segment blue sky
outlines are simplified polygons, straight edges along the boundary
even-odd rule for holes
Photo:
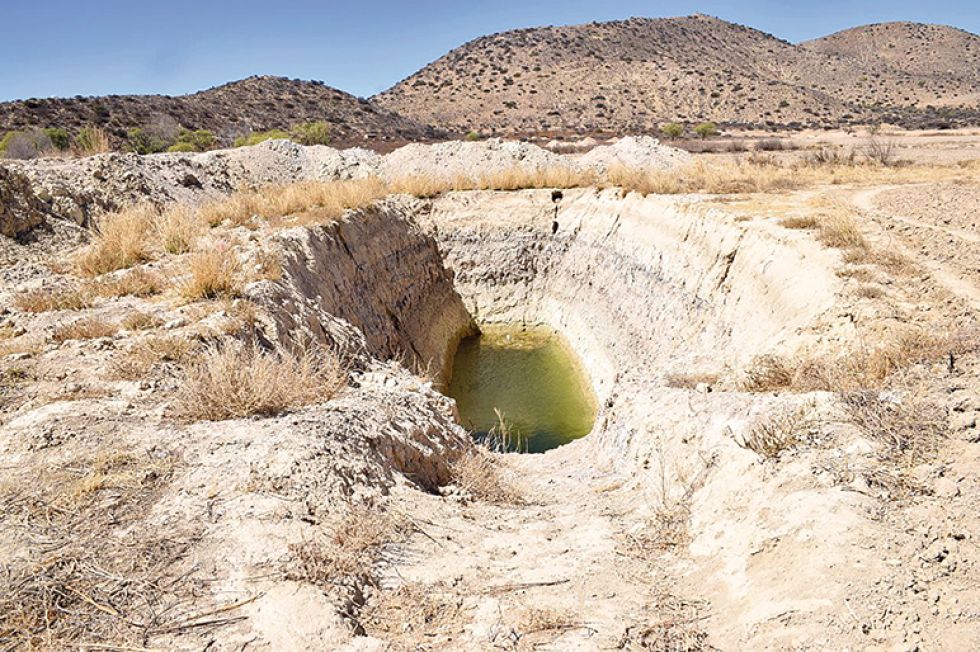
[[[699,11],[758,28],[794,42],[865,23],[898,20],[946,23],[980,34],[980,3],[975,0],[932,1],[912,0],[861,1],[827,0],[792,3],[786,0],[654,1],[622,0],[492,0],[473,2],[441,0],[358,0],[313,2],[254,0],[0,0],[3,29],[0,39],[0,100],[32,97],[140,93],[184,94],[257,73],[319,80],[362,97],[383,90],[449,50],[477,36],[518,27],[576,23],[641,16],[651,17],[685,15]]]

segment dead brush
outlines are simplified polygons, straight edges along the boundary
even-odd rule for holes
[[[147,236],[155,230],[158,212],[151,204],[137,206],[103,216],[97,223],[92,242],[77,256],[76,265],[80,273],[86,276],[93,277],[120,269],[124,269],[149,260],[152,255],[152,239]]]
[[[52,340],[57,343],[62,343],[69,340],[86,340],[114,336],[118,331],[118,325],[100,317],[90,316],[60,327],[55,328],[52,334]]]
[[[174,398],[172,409],[174,417],[184,421],[215,421],[253,416],[274,416],[289,409],[329,401],[347,385],[348,374],[335,355],[329,351],[311,350],[301,354],[266,351],[252,343],[239,346],[226,345],[202,351],[184,365],[182,384]]]
[[[169,454],[155,455],[125,451],[115,451],[91,458],[82,458],[48,469],[30,482],[10,483],[0,489],[0,524],[7,535],[26,542],[22,555],[0,565],[0,639],[7,649],[68,649],[93,640],[105,642],[107,647],[138,645],[153,629],[162,629],[179,618],[175,611],[184,588],[179,580],[165,580],[167,568],[182,556],[189,544],[183,533],[169,532],[164,538],[126,529],[147,512],[172,475],[177,459]]]
[[[233,248],[225,243],[193,254],[188,262],[188,276],[179,286],[180,295],[189,300],[212,299],[237,296],[240,292],[242,267]]]
[[[409,582],[390,590],[381,591],[361,610],[358,621],[368,634],[386,641],[392,645],[409,649],[419,641],[448,642],[456,638],[465,628],[466,621],[462,611],[463,599],[451,593],[447,587],[440,585],[430,586],[415,582]]]
[[[655,598],[653,603],[643,610],[657,619],[652,622],[628,626],[618,645],[619,650],[652,650],[656,652],[712,652],[718,649],[709,644],[709,636],[700,626],[705,617],[707,606],[703,603],[685,600],[664,592]]]
[[[186,206],[175,206],[161,213],[156,221],[156,233],[163,251],[169,254],[176,255],[190,252],[197,238],[203,233],[205,225],[204,220],[192,209]]]
[[[16,308],[24,312],[37,313],[65,310],[77,311],[90,307],[91,303],[91,298],[89,294],[78,288],[54,289],[47,290],[41,289],[28,291],[15,295],[13,303]]]
[[[719,378],[719,374],[709,373],[670,373],[665,378],[666,385],[671,388],[694,389],[701,385],[712,385],[718,382]]]
[[[143,269],[137,268],[111,279],[102,279],[91,282],[89,289],[93,295],[103,297],[110,297],[133,296],[143,298],[160,294],[168,287],[167,281],[161,274]]]
[[[133,331],[150,330],[158,327],[163,324],[163,320],[149,313],[136,310],[127,314],[120,323],[125,330]]]
[[[772,414],[752,427],[738,443],[742,447],[756,453],[764,460],[774,460],[779,458],[782,453],[804,443],[818,432],[819,421],[816,417],[816,406],[811,401],[789,411]]]
[[[110,362],[109,378],[121,380],[139,380],[149,377],[155,368],[167,363],[180,364],[196,346],[192,341],[176,336],[154,336],[141,341],[134,345],[124,352],[113,357]]]
[[[306,582],[326,589],[351,580],[363,585],[377,585],[376,569],[385,547],[403,539],[409,531],[408,522],[392,513],[376,507],[360,505],[351,505],[344,514],[329,526],[325,536],[289,546],[292,560],[286,574],[289,579]]]
[[[510,483],[502,477],[498,461],[491,454],[478,446],[465,453],[452,464],[451,471],[452,480],[462,491],[478,500],[498,504],[521,504],[523,499],[519,491]]]

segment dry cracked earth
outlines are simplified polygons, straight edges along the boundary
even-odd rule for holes
[[[5,208],[0,277],[0,649],[142,650],[961,650],[980,646],[978,351],[980,168],[970,162],[797,172],[795,183],[766,184],[780,164],[768,162],[728,191],[637,192],[597,178],[530,175],[507,190],[398,186],[381,159],[275,143],[221,155],[147,158],[138,169],[112,155],[68,164],[25,164],[2,175]],[[548,325],[561,333],[586,369],[599,409],[590,435],[541,455],[501,454],[482,449],[458,423],[454,402],[440,392],[457,342],[482,324]],[[493,142],[430,150],[413,146],[418,175],[486,167],[580,165]],[[647,143],[645,164],[684,182],[723,162],[687,157]]]

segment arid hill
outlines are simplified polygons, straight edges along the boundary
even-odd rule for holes
[[[891,22],[852,28],[821,38],[801,43],[803,47],[816,52],[847,57],[864,64],[887,66],[907,74],[933,78],[962,80],[976,87],[980,84],[980,36],[950,26],[902,22]]]
[[[245,79],[184,96],[141,95],[34,99],[0,103],[0,132],[31,127],[62,127],[74,132],[86,125],[102,126],[121,141],[129,129],[144,125],[161,115],[169,115],[186,128],[212,130],[226,146],[238,135],[277,128],[286,129],[297,122],[326,121],[331,127],[331,144],[345,146],[424,140],[438,135],[434,130],[380,108],[370,102],[317,82],[294,80],[278,77],[260,76]]]
[[[910,125],[933,126],[976,121],[977,76],[926,75],[893,67],[887,61],[826,52],[812,44],[797,46],[763,32],[702,15],[678,18],[630,20],[572,26],[523,29],[483,37],[463,45],[373,99],[386,108],[423,122],[454,129],[510,133],[564,131],[650,131],[665,120],[693,121],[709,120],[732,125],[824,126],[884,120]],[[934,60],[921,64],[928,70],[948,70],[960,54],[949,46],[933,54]]]

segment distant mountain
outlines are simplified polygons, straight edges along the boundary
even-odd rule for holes
[[[61,127],[73,132],[88,124],[105,127],[120,143],[130,128],[144,125],[162,115],[169,115],[185,128],[211,130],[227,145],[238,135],[277,128],[287,129],[293,124],[311,121],[326,121],[331,127],[331,145],[344,146],[424,140],[438,137],[436,130],[381,108],[372,103],[317,82],[264,76],[245,79],[185,96],[140,95],[35,99],[0,103],[0,132],[31,127]]]
[[[416,120],[459,131],[474,130],[503,133],[652,131],[663,121],[708,121],[747,126],[823,127],[881,119],[911,126],[938,126],[979,122],[975,35],[950,28],[917,26],[892,46],[857,36],[874,32],[877,26],[856,29],[855,38],[829,38],[797,46],[763,32],[703,15],[675,18],[630,20],[572,26],[521,29],[479,38],[454,50],[373,99],[381,106]],[[915,65],[896,66],[888,52],[872,56],[881,50],[917,51]],[[965,46],[970,59],[960,61]]]

